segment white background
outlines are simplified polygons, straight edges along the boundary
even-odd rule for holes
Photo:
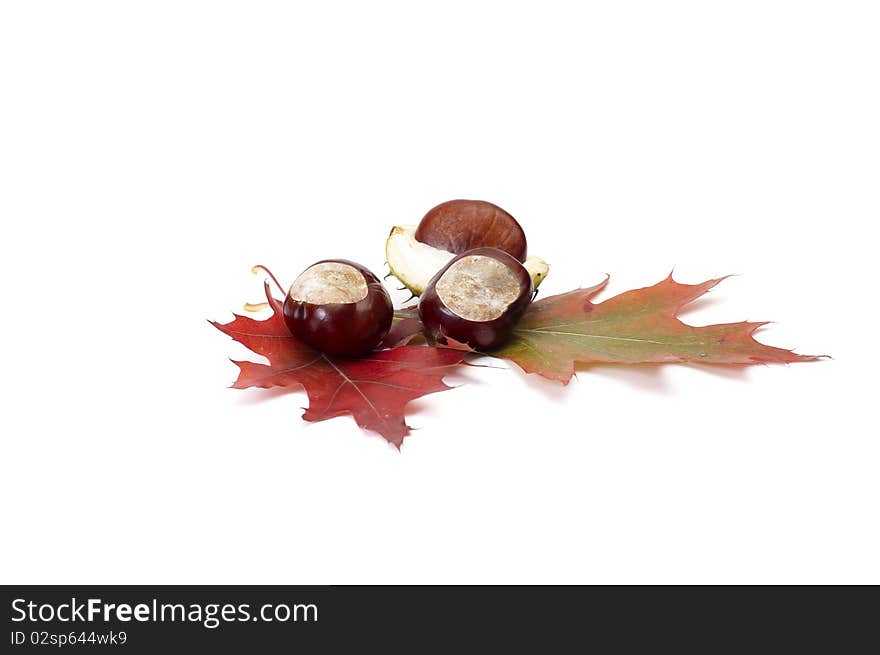
[[[3,3],[0,13],[0,152],[2,411],[0,581],[7,583],[879,583],[876,272],[880,133],[880,22],[876,2],[417,3],[119,2]],[[511,371],[478,368],[450,380],[466,386],[412,403],[409,423],[419,429],[399,452],[344,417],[314,425],[299,420],[305,396],[229,390],[242,349],[207,324],[260,297],[262,279],[248,272],[255,263],[267,264],[287,283],[318,258],[348,256],[382,272],[384,239],[393,224],[416,222],[431,205],[455,197],[491,199],[521,219],[533,252],[552,264],[544,295],[613,277],[607,296],[660,280],[672,268],[684,283],[737,272],[685,317],[692,323],[772,319],[763,341],[835,359],[816,363],[737,370],[688,366],[594,367],[565,388]]]

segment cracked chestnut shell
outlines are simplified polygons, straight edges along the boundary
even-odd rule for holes
[[[499,346],[507,340],[513,328],[527,308],[534,294],[533,282],[528,272],[517,259],[500,249],[486,247],[470,250],[455,257],[431,279],[419,302],[419,315],[428,333],[440,341],[450,338],[467,344],[477,350],[490,350]]]
[[[354,357],[367,354],[381,342],[390,328],[393,316],[393,307],[389,294],[379,279],[364,266],[348,260],[336,259],[317,262],[301,273],[291,286],[283,304],[283,315],[286,325],[293,335],[316,350],[333,355]]]
[[[501,208],[487,201],[458,199],[441,203],[430,210],[421,220],[415,234],[415,239],[420,242],[451,253],[460,254],[479,247],[492,247],[497,248],[509,254],[520,262],[525,262],[527,254],[527,243],[524,231],[514,217]]]

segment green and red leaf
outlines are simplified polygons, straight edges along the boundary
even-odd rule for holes
[[[756,341],[752,335],[764,322],[742,322],[695,327],[684,323],[676,316],[684,306],[701,296],[725,278],[720,278],[693,285],[679,284],[670,276],[654,286],[628,291],[599,303],[591,301],[606,285],[609,279],[595,286],[545,298],[532,304],[514,331],[508,343],[489,354],[512,361],[525,371],[565,383],[574,375],[576,364],[605,363],[620,363],[624,364],[686,362],[739,365],[809,361],[818,357],[795,354],[789,350],[768,346]]]

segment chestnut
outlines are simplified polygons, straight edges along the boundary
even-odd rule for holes
[[[415,235],[417,241],[454,254],[461,254],[478,247],[493,247],[505,251],[522,263],[526,261],[527,249],[526,237],[522,228],[513,216],[501,208],[487,201],[458,199],[441,203],[427,212],[418,225]]]
[[[548,274],[549,266],[543,259],[528,254],[525,233],[517,221],[508,212],[487,201],[458,199],[441,203],[426,213],[418,225],[397,225],[392,228],[386,242],[386,260],[392,273],[415,296],[421,295],[434,275],[457,255],[479,247],[494,247],[506,252],[522,263],[531,276],[536,289]]]
[[[419,314],[427,332],[441,342],[447,337],[466,344],[477,350],[490,350],[499,346],[506,340],[532,300],[534,288],[530,274],[515,257],[498,248],[484,247],[467,251],[455,257],[430,280],[419,302]]]
[[[283,317],[288,328],[293,335],[313,348],[326,354],[354,357],[368,353],[380,343],[390,328],[393,316],[393,307],[389,294],[379,279],[365,267],[349,260],[321,260],[302,272],[290,287],[283,305]]]

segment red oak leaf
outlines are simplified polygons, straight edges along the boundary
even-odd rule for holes
[[[724,364],[786,363],[819,359],[759,343],[753,337],[753,333],[766,322],[743,322],[693,327],[681,322],[676,315],[681,309],[719,283],[724,277],[693,285],[675,283],[671,275],[654,286],[628,291],[597,304],[591,300],[607,285],[608,279],[595,286],[545,298],[532,304],[516,327],[509,342],[489,354],[511,360],[528,373],[534,373],[567,384],[573,375],[576,363],[646,363],[689,362]]]
[[[407,344],[415,337],[423,332],[423,326],[418,316],[418,306],[413,306],[405,308],[394,310],[392,326],[382,342],[381,347],[390,348]]]
[[[350,359],[326,355],[312,349],[293,337],[283,321],[282,302],[272,297],[267,283],[264,287],[272,316],[263,321],[236,314],[234,320],[226,324],[212,323],[218,329],[269,361],[268,365],[245,361],[233,361],[241,369],[233,388],[303,387],[308,395],[309,405],[302,417],[308,421],[320,421],[350,413],[360,427],[377,432],[398,448],[410,431],[404,420],[404,410],[408,402],[425,395],[450,389],[442,379],[454,367],[462,363],[463,352],[425,347],[405,346],[375,352],[363,358]]]

